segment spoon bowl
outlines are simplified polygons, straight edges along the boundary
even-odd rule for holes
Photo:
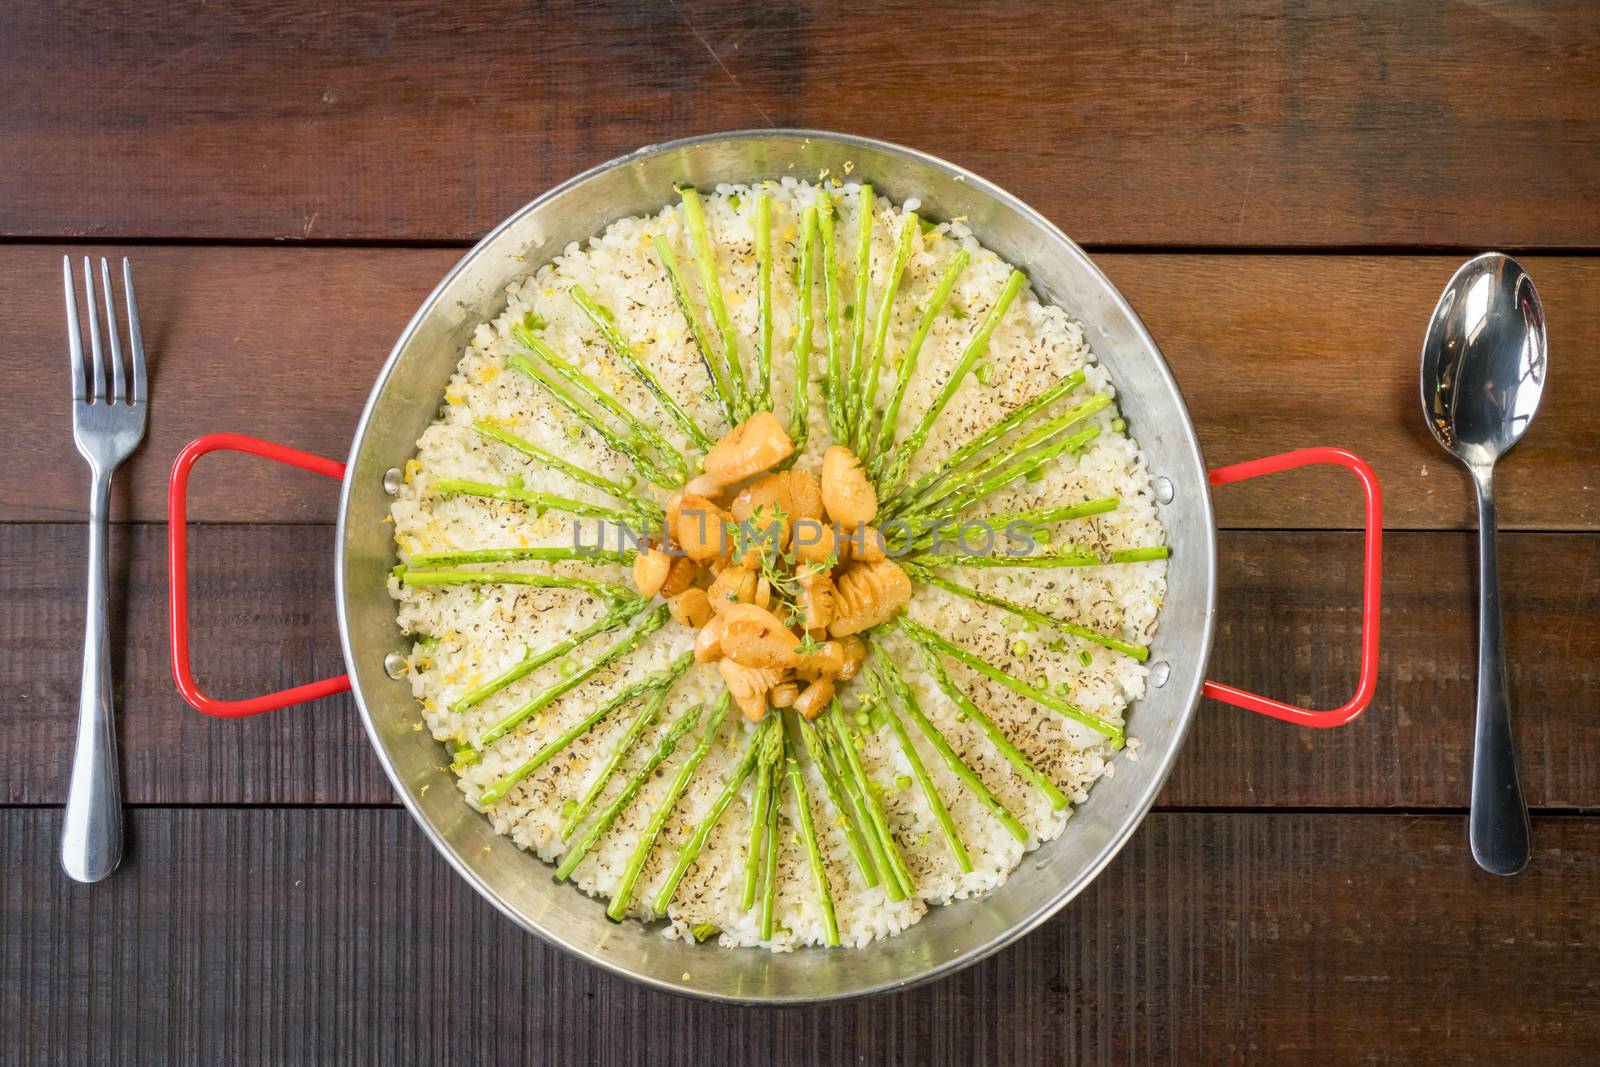
[[[1452,276],[1435,309],[1423,347],[1421,380],[1423,409],[1433,435],[1444,448],[1470,467],[1489,466],[1520,439],[1531,422],[1542,395],[1546,367],[1547,339],[1543,309],[1530,276],[1514,258],[1490,252],[1468,261]]]
[[[1437,303],[1422,349],[1421,402],[1430,430],[1442,446],[1470,468],[1476,491],[1480,537],[1479,666],[1469,839],[1475,861],[1489,872],[1508,876],[1524,869],[1531,855],[1530,828],[1515,761],[1501,620],[1492,472],[1495,462],[1524,435],[1537,409],[1546,377],[1547,339],[1543,312],[1533,281],[1515,259],[1490,252],[1468,261],[1453,276]]]

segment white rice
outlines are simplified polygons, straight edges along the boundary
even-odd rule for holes
[[[546,321],[545,340],[692,458],[698,453],[569,300],[575,284],[614,311],[616,328],[636,345],[663,385],[714,438],[726,430],[697,348],[649,243],[659,233],[674,250],[706,323],[681,210],[675,203],[653,216],[623,219],[508,287],[505,312],[477,328],[391,511],[402,561],[421,550],[571,544],[571,518],[553,513],[537,519],[521,506],[429,492],[441,476],[501,483],[519,475],[528,488],[611,505],[615,502],[473,432],[473,420],[487,418],[569,461],[620,482],[633,478],[632,465],[505,363],[519,348],[510,327],[531,313]],[[534,650],[557,643],[608,609],[588,593],[509,586],[405,588],[391,581],[402,628],[433,639],[415,644],[409,666],[425,725],[442,742],[467,740],[611,645],[621,631],[601,635],[466,712],[449,711],[450,702]],[[859,946],[910,926],[933,904],[980,894],[1003,883],[1026,851],[955,777],[913,726],[914,743],[970,854],[973,871],[960,873],[918,786],[897,787],[911,771],[891,732],[863,731],[866,772],[884,790],[886,813],[913,875],[916,895],[898,904],[863,883],[814,767],[804,771],[843,943]],[[1072,637],[1028,627],[1006,612],[918,584],[908,614],[1013,675],[1065,693],[1084,710],[1117,723],[1146,686],[1146,669],[1133,658]],[[1081,326],[1025,289],[995,330],[987,355],[991,385],[970,374],[938,421],[910,473],[929,471],[961,444],[1071,370],[1083,367],[1088,383],[1051,411],[1115,389],[1087,346]],[[1037,481],[1016,484],[978,508],[978,515],[1117,495],[1117,511],[1052,527],[1059,542],[1097,551],[1164,544],[1144,457],[1133,438],[1113,429],[1114,403],[1090,419],[1102,432],[1084,451],[1051,463]],[[917,236],[890,327],[889,358],[904,351],[930,292],[960,247],[972,256],[947,309],[933,325],[901,409],[898,432],[903,437],[929,406],[1011,271],[957,220]],[[1153,635],[1165,587],[1165,562],[1045,569],[970,568],[943,573],[957,581],[1137,644]],[[564,808],[585,792],[634,716],[637,704],[618,710],[485,811],[495,828],[546,861],[558,861],[571,845],[558,837]],[[1115,755],[1103,736],[945,659],[953,681],[1075,802],[1081,802]],[[879,636],[933,723],[1030,833],[1029,849],[1062,833],[1071,808],[1055,811],[939,689],[914,645],[893,631]],[[613,693],[692,647],[693,631],[670,622],[639,648],[507,735],[459,773],[468,803]],[[738,907],[752,786],[746,783],[678,890],[663,931],[672,937],[709,923],[729,946],[760,944],[758,910]],[[752,188],[723,185],[703,199],[748,379],[754,377],[758,312]],[[773,196],[774,409],[786,423],[790,405],[799,225],[817,189],[786,178],[763,187]],[[734,713],[668,820],[634,891],[630,911],[640,917],[742,751],[751,727]],[[609,898],[645,824],[698,737],[691,731],[576,869],[574,882],[587,893]],[[823,922],[788,791],[784,791],[775,951],[823,941]],[[714,667],[694,666],[672,690],[660,717],[626,758],[599,803],[613,799],[665,729],[695,703],[711,707],[723,689]],[[836,185],[842,302],[851,300],[859,196],[855,184]],[[886,282],[903,209],[876,200],[872,308]],[[810,438],[799,466],[815,471],[829,442],[823,397],[812,385]],[[562,563],[511,566],[626,582],[622,567]],[[811,376],[822,374],[826,331],[818,285]],[[859,680],[842,689],[847,710],[862,695]]]

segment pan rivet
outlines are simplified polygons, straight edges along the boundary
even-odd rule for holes
[[[384,659],[384,669],[389,678],[398,680],[408,673],[409,665],[405,657],[397,652],[391,652]]]
[[[1159,661],[1151,665],[1149,673],[1149,681],[1152,686],[1158,688],[1164,687],[1170,677],[1170,664],[1165,661]]]
[[[390,495],[396,495],[404,484],[404,476],[400,468],[392,467],[383,474],[382,483],[384,491]]]
[[[1157,476],[1154,481],[1154,491],[1156,500],[1163,505],[1171,503],[1174,497],[1174,490],[1172,482],[1166,476]]]

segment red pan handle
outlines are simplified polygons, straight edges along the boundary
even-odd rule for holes
[[[1204,695],[1282,720],[1310,727],[1333,727],[1349,723],[1366,709],[1375,694],[1378,662],[1381,579],[1382,505],[1379,482],[1369,463],[1347,450],[1329,447],[1318,447],[1297,450],[1213,470],[1209,474],[1210,485],[1219,486],[1310,465],[1326,464],[1341,466],[1353,471],[1361,483],[1365,497],[1365,535],[1361,653],[1360,673],[1356,693],[1342,706],[1324,712],[1307,709],[1208,680],[1203,684]]]
[[[203,693],[193,679],[189,653],[186,526],[188,480],[196,460],[212,451],[239,451],[342,480],[346,467],[340,462],[252,437],[227,432],[200,437],[182,448],[175,461],[170,476],[168,510],[169,534],[168,558],[171,659],[176,686],[189,705],[206,714],[230,719],[249,716],[347,691],[352,687],[347,674],[244,700],[218,700]]]

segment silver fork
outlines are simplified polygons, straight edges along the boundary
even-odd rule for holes
[[[86,367],[70,257],[63,257],[63,269],[71,364],[74,443],[91,468],[86,622],[78,730],[62,838],[61,861],[66,874],[81,882],[97,882],[111,873],[121,860],[123,840],[122,802],[116,745],[107,613],[108,605],[107,552],[110,486],[114,470],[134,451],[145,435],[149,399],[143,346],[130,266],[126,257],[122,262],[132,381],[125,374],[108,262],[100,259],[103,307],[97,305],[90,260],[85,256],[83,267],[91,360]],[[109,360],[102,345],[101,314],[109,343]]]

